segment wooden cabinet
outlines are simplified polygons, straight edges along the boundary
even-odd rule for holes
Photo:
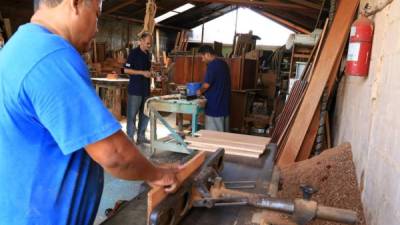
[[[190,82],[202,82],[204,79],[205,74],[207,66],[203,61],[202,63],[201,57],[185,56],[177,56],[175,59],[175,72],[173,80],[176,84],[181,84],[183,85]]]
[[[253,89],[256,87],[257,73],[257,61],[250,59],[246,59],[242,57],[234,57],[236,58],[225,59],[230,69],[231,76],[232,90],[240,90]],[[202,82],[206,73],[207,65],[203,62],[199,56],[177,56],[175,59],[175,67],[174,82],[178,84],[185,84],[191,82]]]
[[[256,87],[257,75],[257,61],[255,60],[250,59],[246,59],[242,57],[236,57],[228,59],[228,66],[229,64],[231,74],[232,90],[240,90],[253,89]]]

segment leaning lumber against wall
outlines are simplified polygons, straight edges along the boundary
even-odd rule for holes
[[[320,56],[315,67],[314,73],[307,90],[292,127],[288,136],[288,140],[283,149],[281,156],[278,161],[278,165],[286,165],[295,162],[297,156],[318,105],[324,89],[341,52],[343,43],[347,40],[348,33],[356,11],[359,4],[359,0],[348,0],[346,1],[341,1],[338,7],[338,9]]]

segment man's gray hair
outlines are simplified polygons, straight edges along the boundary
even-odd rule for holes
[[[138,33],[139,40],[142,40],[148,37],[149,37],[153,36],[148,32],[143,32],[139,34]]]
[[[39,8],[40,4],[45,4],[49,7],[55,7],[60,4],[63,0],[34,0],[34,11],[35,11]]]
[[[60,4],[63,0],[34,0],[34,11],[37,11],[38,7],[39,9],[40,4],[44,4],[49,7],[51,8],[55,7]],[[84,2],[91,2],[91,0],[87,0]]]

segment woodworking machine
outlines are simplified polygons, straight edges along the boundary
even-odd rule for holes
[[[246,189],[252,187],[252,181],[225,182],[220,174],[224,166],[224,149],[219,149],[210,155],[199,169],[181,184],[180,189],[175,193],[169,195],[156,206],[150,214],[148,224],[153,225],[176,225],[189,213],[192,208],[208,208],[211,210],[216,207],[248,206],[262,209],[275,211],[291,215],[292,220],[299,225],[304,225],[315,219],[319,219],[333,221],[348,224],[356,224],[358,220],[357,213],[350,210],[329,207],[321,205],[311,199],[311,195],[316,191],[310,187],[303,185],[303,199],[288,200],[276,198],[264,193],[254,193],[239,191],[241,188]],[[276,150],[276,146],[271,146],[269,154],[275,154]]]

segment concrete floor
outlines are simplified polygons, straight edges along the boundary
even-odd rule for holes
[[[140,192],[142,181],[129,181],[118,179],[105,172],[104,176],[105,176],[103,193],[98,212],[95,220],[94,225],[98,225],[106,219],[105,212],[106,208],[113,208],[116,201],[121,200],[130,200],[137,196]],[[158,122],[157,129],[157,135],[161,138],[169,135],[169,131],[162,125]],[[150,144],[143,144],[138,146],[142,153],[148,158],[150,157]],[[171,126],[175,127],[175,114],[172,114],[165,118]],[[126,120],[122,120],[121,123],[123,131],[126,132]],[[150,140],[150,122],[146,132],[146,137]],[[161,152],[157,155],[163,155]]]

